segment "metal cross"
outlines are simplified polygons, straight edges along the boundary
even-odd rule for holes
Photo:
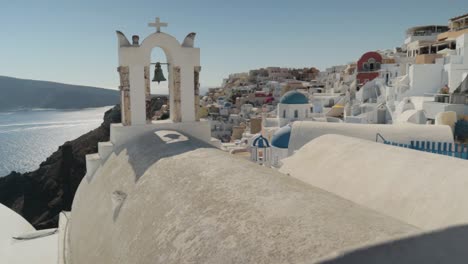
[[[168,25],[168,23],[162,22],[160,22],[160,18],[158,16],[155,21],[155,23],[149,23],[148,26],[150,27],[154,27],[156,28],[158,33],[162,32],[161,31],[161,27],[167,27]]]

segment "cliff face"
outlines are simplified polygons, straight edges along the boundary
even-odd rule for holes
[[[67,142],[63,145],[40,165],[39,169],[35,171],[22,174],[13,172],[6,176],[0,178],[0,203],[9,207],[21,215],[33,225],[36,229],[42,229],[56,227],[58,222],[58,214],[64,210],[70,211],[75,192],[86,172],[86,168],[85,155],[97,152],[97,146],[98,142],[102,142],[109,141],[110,123],[121,123],[120,105],[117,105],[105,113],[104,118],[104,122],[96,129],[87,133],[72,141]],[[159,110],[166,101],[166,98],[159,97],[152,100],[152,110]]]

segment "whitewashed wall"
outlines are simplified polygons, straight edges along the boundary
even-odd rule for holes
[[[377,133],[380,133],[386,140],[404,144],[410,144],[411,140],[422,140],[446,142],[453,142],[453,135],[449,126],[423,125],[414,125],[410,124],[406,125],[363,124],[341,123],[312,122],[308,121],[300,121],[293,123],[289,146],[289,153],[290,155],[312,140],[321,136],[329,134],[335,134],[363,139],[375,142]]]

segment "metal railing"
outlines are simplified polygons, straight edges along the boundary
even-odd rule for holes
[[[404,144],[386,141],[384,140],[383,144],[389,145],[411,149],[436,154],[453,157],[468,160],[468,144],[463,144],[443,142],[425,141],[413,141],[409,144]]]
[[[384,137],[379,133],[377,133],[376,136],[376,140],[374,141],[379,142],[379,137],[382,141],[382,143],[385,143],[389,141],[386,141]]]

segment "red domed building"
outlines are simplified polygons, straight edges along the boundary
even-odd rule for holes
[[[357,68],[358,72],[357,77],[357,82],[360,88],[369,81],[371,81],[379,76],[379,70],[381,69],[381,65],[383,60],[382,56],[376,52],[368,52],[362,55],[357,64]]]

